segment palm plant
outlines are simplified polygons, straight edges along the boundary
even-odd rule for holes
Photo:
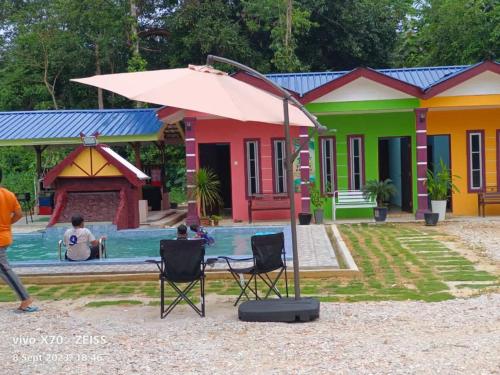
[[[427,170],[427,177],[426,184],[429,195],[431,200],[435,200],[437,201],[441,200],[443,201],[448,199],[450,192],[459,192],[458,187],[453,183],[452,178],[460,178],[457,176],[452,176],[450,171],[442,159],[440,160],[439,170],[434,172],[430,170]]]
[[[214,171],[208,168],[200,168],[196,174],[196,188],[195,190],[196,198],[199,199],[202,217],[207,217],[207,210],[222,205],[222,198],[220,194],[220,182],[218,179],[218,177]]]
[[[392,195],[396,194],[397,192],[396,188],[391,179],[387,179],[382,181],[377,180],[373,180],[367,181],[363,189],[364,194],[372,199],[375,199],[378,207],[382,207],[384,202],[388,201]]]

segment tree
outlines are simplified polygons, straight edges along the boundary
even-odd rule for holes
[[[270,44],[268,44],[273,53],[271,61],[277,71],[288,72],[307,70],[307,66],[303,64],[296,52],[298,38],[307,34],[313,24],[309,19],[311,13],[309,10],[301,8],[298,3],[291,0],[243,0],[243,18],[250,32],[258,34],[268,34]]]
[[[413,17],[405,24],[403,37],[396,53],[399,57],[395,62],[400,65],[448,65],[473,64],[485,59],[494,59],[500,57],[500,2],[496,0],[430,0],[420,2]]]
[[[182,0],[178,5],[174,12],[167,14],[164,19],[164,27],[170,32],[170,38],[167,47],[166,62],[169,67],[185,67],[188,63],[204,64],[208,54],[220,55],[247,63],[251,63],[254,52],[250,48],[248,40],[241,32],[241,26],[236,16],[236,6],[231,2],[220,0]]]
[[[398,28],[402,21],[411,7],[413,0],[340,0],[336,1],[324,0],[300,0],[300,4],[304,7],[311,10],[311,20],[314,26],[309,33],[302,38],[298,44],[297,55],[301,57],[302,61],[316,71],[329,70],[352,69],[359,66],[368,66],[376,68],[389,66],[391,56],[398,39]]]

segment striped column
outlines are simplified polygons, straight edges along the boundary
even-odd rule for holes
[[[307,127],[301,127],[299,131],[300,143],[302,145],[300,151],[300,166],[301,188],[301,213],[310,213],[310,203],[309,180],[310,176],[309,163],[309,135]]]
[[[199,224],[200,222],[198,211],[195,186],[196,172],[196,149],[195,128],[196,118],[184,118],[185,130],[185,141],[186,163],[187,193],[188,205],[188,209],[186,221],[186,225]]]
[[[417,181],[418,207],[416,214],[416,219],[422,219],[425,212],[429,212],[428,205],[428,195],[427,188],[425,184],[427,172],[427,116],[428,108],[419,108],[415,109],[416,123],[416,137]]]

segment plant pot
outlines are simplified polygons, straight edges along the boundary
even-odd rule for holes
[[[211,226],[211,222],[210,218],[206,217],[201,217],[200,220],[200,225],[203,226]]]
[[[323,209],[315,209],[314,212],[315,223],[318,224],[323,224],[323,218],[324,214]]]
[[[170,204],[170,208],[173,209],[177,209],[178,207],[178,203],[174,202],[171,202]]]
[[[435,200],[431,200],[431,208],[433,213],[438,213],[439,215],[439,221],[444,221],[445,219],[446,210],[447,202],[446,200],[438,200],[440,201]]]
[[[298,216],[299,220],[299,224],[302,225],[309,225],[311,221],[312,217],[312,214],[308,213],[299,213]]]
[[[439,218],[439,214],[434,212],[426,212],[425,214],[424,212],[425,225],[430,226],[435,226],[437,223]]]
[[[387,207],[375,207],[374,210],[374,218],[376,222],[385,222],[387,215],[388,210]]]
[[[212,220],[213,224],[213,226],[219,226],[219,220]]]

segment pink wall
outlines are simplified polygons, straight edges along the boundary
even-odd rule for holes
[[[247,123],[225,119],[218,120],[197,120],[195,126],[196,150],[198,154],[198,143],[229,143],[231,158],[231,176],[233,221],[248,221],[248,203],[246,197],[245,154],[244,139],[256,139],[260,140],[262,190],[264,194],[273,194],[272,138],[284,138],[284,126],[249,122]],[[253,213],[254,220],[288,219],[290,213],[286,210],[277,210],[275,211],[257,211]],[[296,212],[300,212],[301,203],[300,193],[295,193]],[[291,126],[292,140],[299,137],[299,127]],[[197,169],[199,166],[199,159],[197,159]]]

